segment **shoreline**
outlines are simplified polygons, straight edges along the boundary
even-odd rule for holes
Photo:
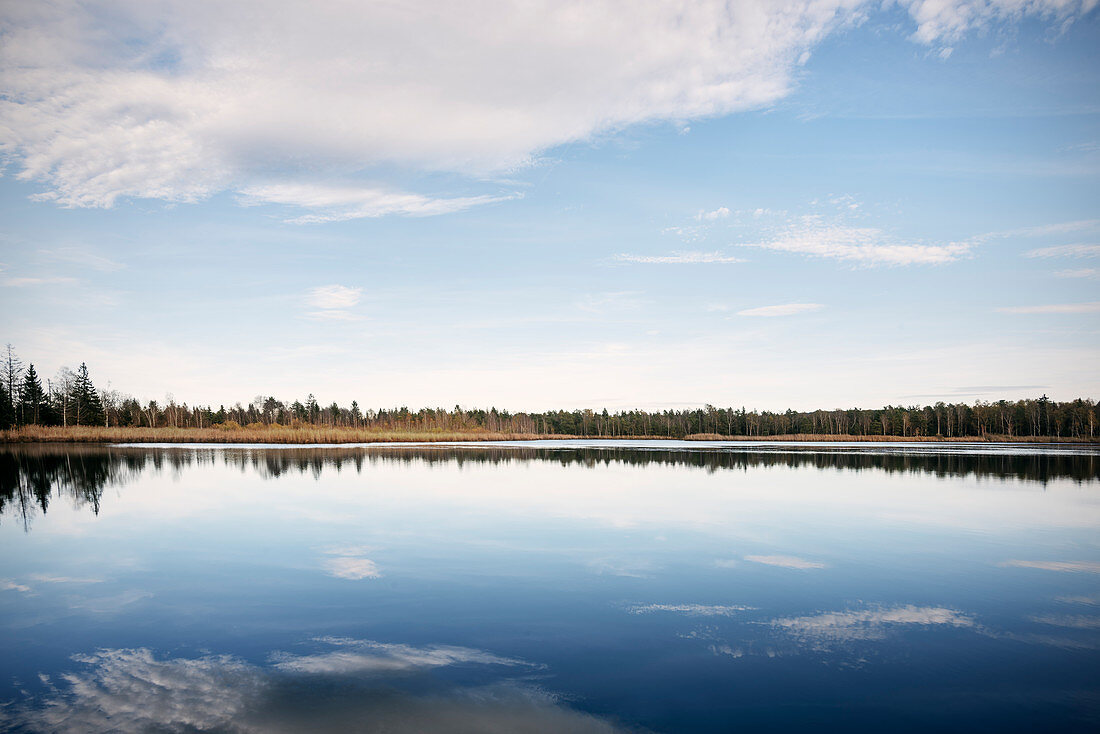
[[[546,440],[602,440],[647,441],[672,440],[701,441],[728,441],[762,443],[782,442],[869,443],[1077,444],[1100,445],[1100,437],[1009,436],[992,434],[960,437],[926,436],[796,434],[761,436],[746,436],[711,434],[693,434],[682,437],[658,436],[619,436],[509,433],[484,431],[393,431],[332,427],[194,428],[32,427],[0,431],[0,444],[53,443],[90,444],[196,443],[293,445],[320,444],[332,445],[366,443],[508,442]]]

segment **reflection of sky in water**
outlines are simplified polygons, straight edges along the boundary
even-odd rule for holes
[[[0,652],[5,725],[50,731],[190,729],[423,731],[608,731],[629,729],[723,731],[733,728],[971,728],[1091,730],[1100,722],[1100,456],[1091,451],[981,448],[981,455],[904,446],[753,450],[650,441],[636,450],[530,444],[513,448],[257,449],[13,449],[0,454]]]

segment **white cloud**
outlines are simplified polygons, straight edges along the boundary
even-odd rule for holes
[[[502,196],[484,196],[452,198],[433,198],[415,194],[376,188],[326,186],[321,184],[284,184],[246,187],[242,192],[241,202],[247,205],[267,203],[285,205],[306,209],[312,212],[288,219],[290,223],[309,224],[379,217],[388,215],[431,216],[457,212],[475,206],[517,198],[517,194]]]
[[[1088,12],[1095,6],[1097,0],[900,0],[918,26],[913,39],[926,44],[957,42],[969,31],[982,31],[999,22],[1017,21],[1024,17],[1032,17],[1056,24],[1062,24]]]
[[[1100,229],[1100,219],[1091,219],[1089,220],[1076,220],[1022,228],[1003,232],[994,233],[994,236],[1021,236],[1038,237],[1065,234],[1073,232],[1090,231]]]
[[[1086,561],[1044,561],[1010,560],[1001,564],[1001,566],[1026,568],[1062,572],[1073,572],[1100,573],[1100,562]]]
[[[801,313],[816,311],[825,307],[821,304],[811,303],[790,303],[760,307],[738,311],[736,315],[751,317],[778,317],[794,315]]]
[[[333,188],[325,182],[313,189],[288,182],[310,173],[323,182],[402,167],[423,172],[452,172],[475,176],[505,173],[532,163],[547,149],[641,123],[667,120],[684,127],[690,120],[770,105],[791,92],[794,72],[812,49],[838,27],[861,21],[874,5],[864,0],[701,0],[686,4],[644,0],[625,6],[613,0],[551,0],[470,4],[428,0],[412,3],[272,2],[228,4],[214,0],[152,0],[137,2],[58,0],[48,3],[4,3],[0,12],[0,68],[6,92],[0,103],[1,152],[21,167],[19,177],[45,185],[41,198],[67,206],[109,207],[124,196],[191,202],[225,190],[245,192],[246,199],[308,207],[320,199],[320,210],[294,220],[308,222],[387,214],[439,214],[499,199],[496,195],[438,199],[396,192],[395,184],[360,190],[332,205]],[[920,41],[954,40],[967,31],[1028,15],[1061,22],[1084,12],[1090,0],[956,2],[910,2]]]
[[[960,627],[970,627],[975,624],[971,618],[957,611],[940,607],[920,607],[908,605],[899,607],[825,613],[809,616],[775,619],[770,624],[774,627],[795,636],[810,640],[833,642],[882,639],[891,627],[902,625],[926,626],[937,625]]]
[[[1094,279],[1100,277],[1100,268],[1082,268],[1078,269],[1066,269],[1054,272],[1056,277],[1065,278],[1073,278]]]
[[[801,570],[819,569],[827,567],[827,564],[811,561],[797,557],[782,555],[752,555],[745,556],[745,560],[762,564]]]
[[[754,607],[739,605],[711,605],[689,604],[648,604],[646,605],[637,605],[629,608],[629,613],[637,615],[658,612],[678,613],[693,616],[733,616],[738,613],[755,609]]]
[[[721,207],[711,211],[701,211],[696,215],[696,219],[700,220],[711,221],[728,218],[732,212],[726,207]]]
[[[1033,257],[1047,258],[1056,257],[1087,258],[1100,257],[1100,245],[1092,244],[1073,244],[1069,245],[1054,246],[1035,249],[1025,253],[1026,257]]]
[[[362,288],[353,288],[336,284],[314,288],[310,291],[307,298],[309,304],[317,308],[326,310],[351,308],[358,304],[361,298]]]
[[[690,251],[688,252],[677,252],[670,255],[654,256],[627,254],[619,254],[614,257],[617,261],[650,264],[699,264],[720,263],[725,264],[746,262],[741,258],[725,255],[719,252],[706,252]]]
[[[1073,304],[1052,304],[1042,305],[998,308],[997,311],[1003,313],[1026,314],[1071,314],[1100,312],[1100,302],[1088,302]]]
[[[974,241],[931,244],[901,242],[879,229],[826,223],[818,216],[806,216],[798,223],[771,239],[759,242],[737,243],[742,247],[747,247],[855,262],[865,265],[933,265],[953,262],[969,255]]]
[[[76,278],[61,276],[50,276],[48,277],[20,277],[4,279],[0,284],[9,287],[22,287],[44,285],[70,284],[76,282]]]
[[[508,171],[531,163],[544,149],[634,124],[662,120],[682,121],[768,105],[789,93],[796,58],[843,22],[858,0],[804,0],[795,4],[757,0],[731,5],[713,0],[678,6],[652,0],[633,5],[628,13],[617,2],[503,2],[479,6],[434,2],[350,6],[343,2],[235,4],[198,0],[159,0],[110,6],[63,0],[47,4],[6,4],[2,19],[5,42],[0,59],[7,94],[0,106],[0,125],[6,130],[4,150],[22,163],[21,177],[47,184],[45,197],[66,206],[111,206],[120,196],[192,201],[225,189],[242,190],[259,199],[284,198],[289,193],[258,181],[270,170],[321,171],[327,176],[394,164],[424,170],[479,174]],[[434,204],[413,201],[419,213],[435,213]]]

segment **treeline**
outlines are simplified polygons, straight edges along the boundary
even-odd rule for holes
[[[0,429],[29,425],[192,428],[264,426],[316,426],[387,431],[464,433],[482,431],[519,434],[620,437],[635,436],[678,438],[703,434],[752,438],[795,434],[963,438],[980,436],[1095,438],[1100,427],[1100,406],[1091,399],[1056,402],[1044,396],[1014,401],[939,403],[926,406],[886,406],[882,408],[771,412],[710,405],[690,410],[596,412],[591,409],[532,413],[490,409],[438,408],[363,408],[356,400],[344,408],[335,402],[323,406],[313,395],[287,403],[272,396],[259,396],[247,404],[204,406],[177,403],[170,395],[163,403],[153,400],[145,402],[111,389],[96,389],[83,362],[75,372],[64,367],[44,386],[32,363],[25,368],[8,344],[0,387]]]

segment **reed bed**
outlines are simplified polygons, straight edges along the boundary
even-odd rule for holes
[[[27,426],[0,432],[0,442],[15,443],[43,442],[104,443],[214,443],[331,444],[386,442],[430,442],[531,440],[543,438],[571,438],[570,436],[509,433],[473,430],[461,432],[445,431],[388,430],[311,426],[296,427],[280,426],[185,428],[159,427],[60,427]]]
[[[395,430],[340,427],[263,425],[237,426],[233,424],[206,428],[138,427],[110,427],[94,426],[66,427],[28,426],[0,432],[0,443],[133,443],[322,444],[416,442],[523,441],[543,439],[578,439],[663,440],[666,436],[578,436],[574,435],[497,432],[477,429],[465,431]],[[717,434],[690,434],[685,439],[690,441],[809,442],[957,442],[980,443],[1001,442],[1024,443],[1100,443],[1100,438],[1041,437],[992,435],[963,437],[918,437],[908,436],[801,434],[766,436],[729,436]]]

